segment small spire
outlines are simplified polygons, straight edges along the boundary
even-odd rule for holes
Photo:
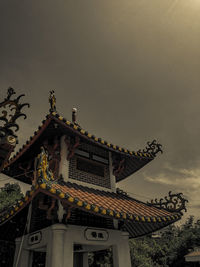
[[[56,113],[56,99],[54,90],[50,91],[49,101],[50,105],[50,112],[54,112],[55,111]]]
[[[77,114],[77,108],[73,107],[75,108],[72,108],[72,122],[76,124]]]

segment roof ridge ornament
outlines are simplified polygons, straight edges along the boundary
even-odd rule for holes
[[[157,141],[155,139],[151,142],[147,142],[147,146],[143,150],[142,152],[145,153],[149,153],[153,155],[155,157],[158,152],[161,152],[161,154],[163,153],[162,146],[161,144],[157,143]],[[141,150],[136,151],[140,153],[141,153],[141,151]]]
[[[77,108],[73,107],[72,110],[72,122],[76,124],[77,116]]]
[[[56,102],[55,91],[53,90],[51,91],[50,92],[49,100],[50,106],[50,112],[52,113],[53,112],[57,112],[56,109]]]
[[[76,126],[80,127],[80,126],[77,122],[77,109],[78,108],[74,107],[72,109],[72,121]]]
[[[16,121],[18,118],[23,116],[25,120],[27,118],[26,114],[25,114],[21,112],[22,108],[26,106],[30,107],[30,104],[28,103],[20,104],[19,101],[21,97],[26,96],[23,94],[19,95],[17,98],[13,99],[10,98],[16,93],[12,87],[9,87],[7,91],[7,96],[4,100],[4,101],[0,103],[0,108],[8,108],[11,113],[14,111],[14,114],[8,114],[8,112],[6,109],[2,111],[3,116],[0,117],[0,121],[3,121],[5,125],[1,126],[0,127],[0,138],[7,136],[10,136],[17,137],[14,133],[14,132],[11,128],[15,127],[15,132],[19,130],[19,127]]]
[[[182,193],[172,194],[171,190],[170,192],[169,190],[169,196],[165,196],[164,199],[162,198],[158,201],[157,199],[153,200],[150,201],[152,202],[146,202],[151,206],[153,206],[159,208],[164,209],[170,212],[178,212],[183,215],[182,210],[187,211],[185,203],[189,201],[188,200],[184,198]]]

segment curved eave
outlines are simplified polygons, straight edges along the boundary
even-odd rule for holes
[[[99,145],[104,148],[113,152],[117,152],[123,155],[124,155],[140,159],[142,159],[142,158],[151,160],[155,158],[155,157],[153,154],[149,153],[137,152],[126,149],[113,144],[106,141],[101,138],[99,138],[85,130],[79,126],[67,120],[55,112],[54,112],[50,114],[50,117],[55,118],[57,122],[61,122],[62,124],[63,125],[75,133],[96,144]]]
[[[139,161],[144,161],[142,165],[143,166],[155,158],[154,154],[148,153],[144,153],[140,152],[140,153],[123,148],[108,142],[102,139],[97,137],[73,123],[59,115],[59,114],[54,112],[47,115],[47,120],[44,120],[42,125],[38,127],[38,130],[34,132],[34,135],[30,137],[30,139],[26,141],[26,145],[25,143],[14,156],[9,160],[7,162],[4,167],[5,168],[7,167],[13,163],[23,154],[28,150],[39,137],[42,133],[47,127],[52,120],[54,120],[62,125],[69,130],[80,136],[85,139],[112,152],[119,153],[124,156],[128,158],[133,158]],[[141,168],[139,165],[134,169],[138,169]],[[120,180],[124,179],[122,178],[123,179],[118,179]]]
[[[149,211],[151,210],[155,213],[154,216],[148,216],[140,214],[134,214],[130,213],[125,210],[118,211],[112,208],[112,202],[111,204],[111,208],[104,207],[101,203],[97,204],[93,204],[81,198],[81,194],[75,196],[71,194],[69,189],[66,193],[66,186],[63,186],[56,182],[49,181],[42,179],[40,179],[38,184],[29,191],[26,192],[26,196],[16,203],[11,207],[5,211],[0,214],[0,225],[5,223],[9,220],[19,212],[32,201],[33,198],[40,192],[51,196],[52,197],[60,200],[64,203],[72,207],[77,208],[96,215],[119,220],[119,221],[123,222],[123,229],[129,232],[131,237],[137,237],[155,231],[164,227],[181,219],[181,213],[172,213],[149,206],[143,203],[138,201],[132,200],[135,201],[135,205],[141,205],[141,210],[146,205],[146,207]],[[116,194],[112,193],[114,196],[113,201],[115,201],[120,197]],[[85,188],[86,191],[89,188]],[[129,201],[131,200],[129,197]]]
[[[77,184],[68,183],[64,186],[56,182],[47,181],[44,179],[39,179],[39,185],[40,189],[43,193],[47,193],[54,197],[58,198],[77,208],[85,210],[102,216],[114,218],[120,220],[126,220],[136,222],[157,223],[161,223],[168,222],[180,219],[181,215],[178,213],[172,213],[165,210],[152,207],[140,201],[127,197],[118,195],[120,194],[108,192],[77,185]],[[127,203],[132,201],[142,213],[134,213],[128,212],[125,208],[120,211],[112,208],[112,204],[119,200],[123,200],[125,199]],[[144,206],[149,214],[151,211],[154,215],[152,216],[142,215],[143,212],[145,215]],[[105,199],[104,204],[100,199],[100,203],[97,203],[97,198],[101,195],[101,199]],[[96,192],[96,197],[94,201],[94,196],[91,192]],[[104,206],[105,202],[109,208]],[[108,199],[105,198],[108,196]],[[84,197],[87,196],[87,198]]]

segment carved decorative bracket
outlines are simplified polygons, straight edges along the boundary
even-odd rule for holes
[[[113,173],[116,177],[120,176],[120,175],[123,171],[125,167],[125,160],[124,158],[120,160],[114,160],[113,165]]]
[[[170,195],[163,198],[165,199],[161,198],[159,201],[156,199],[153,201],[152,199],[150,203],[147,203],[151,206],[153,206],[155,207],[164,209],[170,212],[178,212],[182,214],[182,210],[187,211],[186,206],[186,202],[188,202],[188,200],[183,197],[182,194],[183,193],[173,194],[172,194],[170,190],[169,194]]]
[[[62,200],[61,203],[62,204],[65,211],[65,216],[66,214],[65,219],[65,223],[68,223],[69,218],[70,220],[71,215],[72,207],[64,202]]]
[[[58,176],[59,164],[61,159],[60,154],[60,145],[59,141],[57,137],[56,138],[55,136],[53,145],[49,145],[48,142],[48,140],[45,140],[43,143],[44,148],[47,150],[49,162],[49,167],[53,173],[54,174],[54,178],[57,178]]]
[[[22,166],[22,163],[19,164],[19,169],[23,170],[24,172],[25,177],[29,178],[29,179],[33,180],[34,176],[32,171],[31,173],[33,174],[31,175],[29,175],[29,171],[30,171],[33,160],[31,160],[27,163],[26,161],[27,166]]]
[[[40,200],[39,198],[38,208],[42,210],[46,211],[46,217],[48,220],[52,220],[53,218],[52,212],[55,208],[56,200],[57,199],[51,198],[50,202],[51,204],[50,206],[46,204],[44,204],[44,196],[41,196]]]
[[[68,150],[67,160],[69,160],[74,156],[75,150],[80,144],[80,139],[77,135],[75,138],[75,143],[72,143],[67,136],[65,139],[65,142],[67,146]]]

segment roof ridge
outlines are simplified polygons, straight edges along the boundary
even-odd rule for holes
[[[81,127],[75,123],[71,122],[71,121],[66,119],[57,112],[55,111],[54,111],[49,114],[52,116],[52,117],[57,119],[60,121],[61,121],[67,125],[72,128],[80,134],[94,141],[98,144],[104,145],[104,147],[106,147],[109,149],[115,150],[117,152],[123,153],[127,155],[139,158],[143,158],[154,159],[157,153],[155,155],[152,153],[146,152],[146,153],[140,150],[136,151],[131,151],[125,148],[122,148],[118,146],[106,141],[101,138],[99,138],[94,135],[89,133]]]

